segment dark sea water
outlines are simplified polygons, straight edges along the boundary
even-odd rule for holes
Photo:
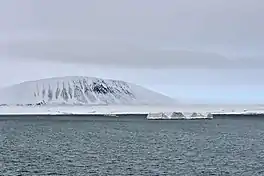
[[[156,175],[189,176],[219,175],[228,176],[240,175],[247,176],[264,175],[264,118],[248,119],[231,118],[227,119],[201,120],[149,121],[138,118],[125,118],[123,119],[103,118],[98,119],[96,117],[83,120],[54,120],[50,119],[46,120],[37,120],[29,118],[18,120],[0,120],[0,175],[21,176],[42,175],[74,175],[111,175],[115,176],[122,175],[147,175],[152,176]]]

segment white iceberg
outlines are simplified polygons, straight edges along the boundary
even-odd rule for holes
[[[212,113],[208,113],[206,117],[209,119],[212,119],[213,118],[213,114]]]
[[[187,112],[183,113],[183,112],[176,111],[174,112],[166,112],[150,113],[148,114],[147,119],[162,119],[166,120],[167,119],[176,120],[187,119],[185,120],[198,119],[212,119],[213,117],[214,116],[210,113],[206,113],[192,112]]]
[[[206,116],[201,113],[193,112],[191,115],[191,117],[195,118],[200,117],[204,117]]]
[[[147,115],[147,119],[168,119],[169,117],[163,112],[158,112],[156,113],[150,113]]]
[[[171,119],[185,119],[185,115],[181,112],[172,112],[170,116]]]
[[[213,117],[214,116],[210,113],[206,113],[196,112],[192,112],[191,114],[189,113],[185,113],[186,118],[189,119],[212,119]]]

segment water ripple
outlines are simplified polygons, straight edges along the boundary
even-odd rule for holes
[[[242,175],[264,175],[264,120],[258,119],[251,120],[243,119],[239,120],[225,119],[219,119],[208,121],[154,121],[156,122],[136,119],[129,121],[125,120],[113,121],[61,121],[10,121],[0,121],[0,127],[1,131],[0,136],[0,175],[51,175],[111,175],[115,176],[122,175],[177,175],[181,176],[210,175],[221,175],[225,176]]]

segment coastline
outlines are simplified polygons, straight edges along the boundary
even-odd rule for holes
[[[136,105],[124,106],[117,105],[101,106],[73,106],[65,105],[55,106],[51,105],[41,106],[0,106],[0,117],[13,117],[18,116],[23,117],[28,116],[33,116],[44,117],[51,116],[64,117],[68,116],[83,117],[111,117],[115,116],[124,117],[135,117],[144,118],[150,113],[154,113],[165,112],[169,113],[174,112],[181,112],[188,115],[188,117],[192,113],[200,113],[206,116],[210,113],[213,114],[214,118],[244,117],[264,117],[264,105],[220,105],[198,104],[179,104],[175,105],[141,105],[143,106]]]

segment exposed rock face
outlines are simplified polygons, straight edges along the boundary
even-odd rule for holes
[[[123,81],[102,79],[98,78],[86,77],[59,77],[57,78],[52,78],[26,82],[19,84],[0,90],[0,100],[1,104],[23,105],[27,105],[60,104],[78,104],[97,105],[122,104],[167,104],[174,103],[174,100],[168,97],[152,91],[146,89],[137,85],[129,83]]]

